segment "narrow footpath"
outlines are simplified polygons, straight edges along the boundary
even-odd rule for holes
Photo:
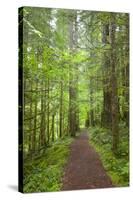
[[[62,190],[72,190],[85,189],[100,188],[104,188],[113,187],[112,183],[105,170],[99,157],[99,156],[94,149],[89,143],[88,135],[86,129],[82,130],[81,135],[75,139],[71,146],[70,156],[68,160],[68,162],[65,168],[65,171],[64,176],[62,180],[63,183]]]

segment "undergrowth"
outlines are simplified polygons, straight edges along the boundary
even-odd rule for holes
[[[48,148],[46,150],[39,158],[39,156],[32,160],[25,162],[24,169],[24,193],[38,192],[42,192],[59,191],[61,188],[61,179],[63,175],[63,169],[68,157],[70,149],[69,147],[72,141],[72,139],[66,137],[55,142]]]
[[[121,123],[119,127],[120,129],[120,140],[119,145],[118,154],[116,157],[113,153],[111,149],[112,149],[111,143],[112,145],[112,140],[111,131],[108,129],[103,128],[99,127],[93,127],[89,128],[89,135],[90,143],[94,146],[96,150],[99,154],[102,161],[104,167],[111,179],[113,184],[116,186],[128,186],[129,184],[129,147],[128,128],[122,124]]]

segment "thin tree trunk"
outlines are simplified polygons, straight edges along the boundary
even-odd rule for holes
[[[48,80],[48,87],[47,100],[48,103],[47,108],[47,143],[49,144],[50,137],[49,126],[50,121],[49,120],[50,111],[49,110],[49,99],[50,101],[49,96],[49,77]]]
[[[56,118],[56,127],[57,137],[58,139],[59,133],[59,128],[57,127],[59,127],[58,123],[59,125],[58,113],[57,111]]]
[[[54,121],[55,115],[53,113],[52,118],[52,141],[54,141]]]
[[[33,111],[33,107],[32,103],[33,105],[32,100],[32,94],[31,92],[30,101],[30,115],[31,119],[29,121],[29,130],[32,130],[32,122],[33,118],[32,120]],[[31,132],[33,131],[29,132],[29,153],[31,153],[32,149],[32,136],[33,132]],[[32,92],[32,81],[32,79],[30,83],[31,87],[31,88],[30,88]]]
[[[38,102],[37,104],[38,99],[36,98],[38,98],[37,94],[39,93],[36,92],[35,100],[35,104],[34,115],[34,128],[33,132],[32,145],[33,148],[32,149],[34,153],[36,150],[36,134],[37,120],[37,106]],[[38,80],[36,80],[36,85],[35,89],[37,92],[38,86]]]
[[[89,123],[90,126],[94,126],[95,125],[94,118],[94,110],[93,105],[94,101],[93,96],[93,84],[92,83],[93,79],[91,76],[90,81],[90,110]]]
[[[46,142],[45,129],[45,103],[46,99],[44,99],[44,91],[42,91],[41,96],[41,120],[40,135],[40,149],[42,146],[43,148],[45,144],[46,146]],[[42,83],[41,88],[42,90],[44,87],[44,83],[42,79]]]
[[[62,122],[63,118],[63,83],[61,80],[60,87],[60,137],[62,137],[62,130],[63,132],[62,127],[63,129],[62,125],[63,126]]]

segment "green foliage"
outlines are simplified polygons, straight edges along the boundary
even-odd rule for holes
[[[109,145],[107,144],[111,143],[112,139],[111,135],[111,131],[108,129],[103,128],[96,126],[98,127],[92,128],[90,128],[90,139],[97,143],[98,141],[99,145],[105,145],[103,144]]]
[[[111,64],[114,59],[115,73],[117,79],[115,89],[118,88],[118,103],[120,118],[127,123],[128,119],[127,115],[129,110],[128,93],[128,66],[129,62],[128,53],[128,14],[116,13],[115,30],[115,48],[111,51],[112,46],[111,35],[111,19],[114,14],[106,12],[76,11],[72,10],[24,7],[23,26],[23,52],[24,102],[24,136],[23,145],[20,146],[25,158],[35,153],[39,156],[31,161],[27,161],[24,165],[24,192],[55,191],[60,190],[61,184],[60,182],[63,171],[62,170],[69,152],[68,147],[72,139],[63,139],[64,135],[69,135],[71,124],[77,128],[85,126],[85,121],[90,125],[102,124],[106,122],[102,118],[103,112],[109,109],[110,118],[113,116],[111,112],[113,102],[111,99],[114,89],[112,88],[113,76]],[[128,129],[124,123],[119,124],[120,132],[120,138],[118,152],[119,155],[117,159],[112,153],[112,134],[110,130],[97,127],[90,129],[90,139],[100,154],[106,169],[111,176],[114,183],[120,185],[128,184],[128,148],[129,144],[128,137]],[[43,155],[40,155],[40,149],[45,147],[46,151]],[[105,105],[108,101],[112,101],[109,105]],[[53,145],[49,147],[52,141],[54,141]],[[62,136],[62,140],[58,139]],[[111,92],[111,95],[106,95]]]
[[[69,153],[69,146],[72,141],[72,139],[66,137],[55,142],[48,148],[46,150],[44,154],[32,160],[26,162],[24,168],[24,191],[25,193],[38,192],[42,192],[59,191],[61,187],[61,178],[63,175],[63,169],[68,157]]]
[[[102,128],[98,127],[93,128],[95,127],[89,129],[90,143],[94,146],[96,150],[99,154],[103,164],[108,174],[111,178],[114,185],[119,186],[128,186],[129,184],[129,169],[128,150],[129,146],[128,141],[127,128],[120,125],[121,135],[121,141],[119,147],[119,152],[116,158],[112,151],[111,140],[111,132],[107,129]]]

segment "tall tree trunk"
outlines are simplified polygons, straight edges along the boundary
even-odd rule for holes
[[[54,121],[55,115],[53,113],[52,118],[52,141],[54,141]]]
[[[38,91],[37,93],[38,87],[38,80],[36,80],[36,84],[35,89],[36,93],[35,97],[35,101],[34,116],[34,127],[32,141],[32,146],[33,148],[32,149],[34,153],[36,150],[36,135],[37,121],[37,107],[38,101],[37,96],[38,98]]]
[[[109,128],[111,127],[111,113],[110,115],[111,111],[111,88],[110,90],[111,84],[110,76],[111,68],[110,59],[108,51],[105,50],[104,54],[103,55],[103,69],[102,67],[103,75],[103,108],[102,117],[101,122],[102,120],[102,126]],[[103,26],[103,32],[102,41],[106,48],[107,43],[108,45],[109,43],[109,25],[108,23],[104,25]]]
[[[57,137],[58,139],[59,133],[59,125],[58,112],[56,114],[56,127]]]
[[[70,66],[69,67],[69,131],[71,136],[75,136],[76,134],[76,129],[78,121],[76,121],[77,117],[76,99],[76,92],[77,94],[76,87],[76,79],[75,70],[73,65],[72,65]],[[69,46],[71,54],[75,53],[74,52],[74,44],[76,48],[77,42],[77,32],[76,34],[77,29],[77,25],[76,21],[77,19],[77,15],[76,10],[74,14],[72,13],[70,14],[69,27]],[[74,25],[75,23],[75,27]]]
[[[60,137],[62,137],[63,127],[63,122],[62,124],[63,120],[63,83],[61,80],[60,87]]]
[[[90,81],[90,110],[89,123],[90,126],[94,126],[95,125],[94,118],[94,110],[93,105],[94,101],[93,96],[93,84],[92,83],[93,79],[91,76]]]
[[[32,97],[32,93],[31,91],[30,104],[30,115],[31,119],[29,121],[29,130],[32,130],[32,123],[33,117],[32,119],[33,115],[32,117],[33,113],[33,106]],[[33,134],[32,136],[33,132],[34,131],[30,131],[29,134],[29,153],[31,153],[32,149],[32,140]],[[31,88],[30,88],[32,92],[32,79],[30,83]]]
[[[47,89],[48,87],[47,98],[47,105],[48,103],[47,108],[47,142],[49,145],[50,136],[49,123],[50,123],[49,116],[50,118],[49,114],[50,116],[49,106],[50,102],[48,101],[50,100],[49,95],[49,77],[48,80],[48,84]]]
[[[115,22],[115,14],[112,13],[111,16],[110,21],[110,34],[111,50],[111,58],[110,58],[112,73],[111,71],[112,88],[112,120],[112,133],[113,139],[112,148],[114,153],[117,154],[119,141],[119,130],[118,125],[119,127],[118,109],[118,102],[117,85],[116,68],[116,50],[115,35],[115,31],[116,27]]]
[[[126,46],[125,51],[127,63],[126,62],[125,73],[125,87],[126,85],[125,97],[126,103],[127,105],[125,113],[124,113],[126,121],[126,125],[129,126],[129,17],[127,14],[126,27]]]
[[[45,117],[46,117],[45,114],[45,103],[46,99],[44,99],[44,95],[45,91],[43,90],[44,88],[44,82],[42,79],[41,90],[41,120],[40,135],[40,147],[44,147],[45,144],[46,146],[46,139],[45,132],[46,131],[45,128],[46,130],[45,125],[46,127],[45,122],[46,124],[45,120],[46,122]]]

